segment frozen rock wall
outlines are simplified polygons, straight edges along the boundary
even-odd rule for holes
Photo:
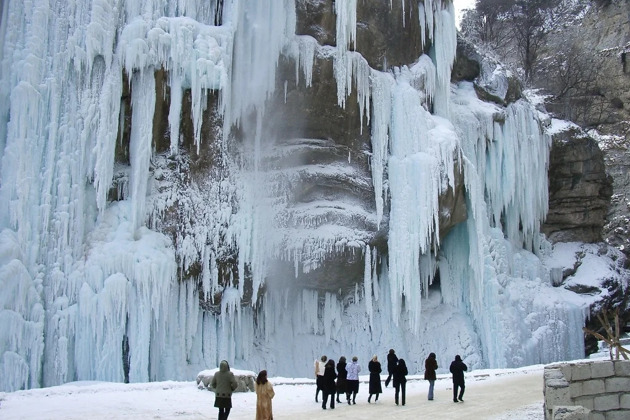
[[[515,366],[583,356],[582,327],[587,306],[566,289],[552,289],[549,270],[539,256],[549,253],[549,243],[538,233],[548,207],[547,167],[550,142],[533,107],[523,99],[508,97],[511,77],[497,65],[481,66],[478,83],[450,79],[457,46],[451,0],[400,1],[186,0],[71,0],[3,1],[0,42],[0,389],[9,391],[81,380],[129,381],[184,380],[226,358],[235,367],[282,376],[311,376],[314,357],[358,356],[361,363],[394,347],[414,372],[421,372],[426,354],[437,352],[442,370],[453,353],[462,354],[471,368]],[[477,87],[490,87],[498,102],[482,101]]]

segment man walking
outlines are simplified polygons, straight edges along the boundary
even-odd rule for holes
[[[453,400],[456,404],[459,400],[459,402],[463,402],[463,396],[465,389],[464,371],[467,371],[467,367],[465,363],[461,359],[460,355],[456,355],[455,360],[451,363],[450,368],[450,372],[452,373],[453,387]],[[459,387],[459,393],[457,392]]]

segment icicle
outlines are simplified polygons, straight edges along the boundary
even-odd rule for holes
[[[352,72],[352,56],[348,52],[350,45],[356,41],[356,8],[357,4],[356,0],[343,1],[335,2],[336,22],[336,42],[337,46],[334,63],[335,78],[337,83],[337,102],[340,107],[345,107],[345,101],[347,96],[351,92]]]
[[[388,74],[372,71],[372,115],[373,117],[371,139],[372,145],[371,165],[376,207],[377,227],[380,228],[380,224],[382,220],[383,214],[385,186],[383,180],[385,169],[389,140],[388,132],[391,115],[391,86],[394,82]]]
[[[142,74],[134,75],[132,83],[133,92],[132,97],[132,105],[133,109],[130,140],[131,186],[131,195],[133,210],[132,228],[136,229],[144,223],[145,217],[145,207],[149,166],[152,150],[151,146],[153,130],[153,116],[155,109],[155,81],[153,71]]]
[[[294,34],[295,28],[295,1],[283,0],[276,0],[270,3],[262,0],[253,0],[238,3],[240,9],[235,36],[235,40],[232,77],[233,83],[231,95],[232,99],[232,116],[233,122],[238,124],[243,116],[253,108],[260,111],[264,108],[264,104],[275,88],[275,77],[277,64],[281,51],[288,42],[288,36]],[[256,68],[255,73],[250,70]]]
[[[437,72],[437,87],[435,95],[435,114],[447,118],[449,117],[449,103],[451,72],[456,53],[457,43],[454,13],[454,6],[452,2],[447,2],[448,9],[436,11],[435,21],[434,42],[432,48],[431,55],[434,56]]]
[[[372,263],[370,246],[366,245],[364,253],[364,258],[365,262],[364,267],[364,298],[366,306],[366,310],[368,317],[370,326],[372,325],[373,315],[373,302],[372,279]]]

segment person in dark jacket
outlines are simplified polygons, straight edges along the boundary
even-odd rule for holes
[[[431,352],[425,362],[425,368],[424,379],[429,381],[428,400],[434,400],[434,386],[436,378],[436,370],[438,369],[438,365],[435,353]]]
[[[406,398],[406,381],[407,383],[406,375],[408,374],[408,370],[404,359],[400,358],[396,367],[393,374],[393,385],[395,388],[395,402],[397,406],[399,403],[399,394],[402,390],[401,398],[401,402],[403,406],[405,406]]]
[[[392,379],[393,373],[397,366],[398,358],[395,353],[395,349],[390,349],[388,354],[387,357],[387,364],[388,376],[385,381],[385,386],[387,387]]]
[[[219,420],[227,420],[232,406],[231,401],[232,392],[235,391],[237,387],[237,383],[233,373],[231,372],[227,361],[224,360],[220,362],[219,371],[214,374],[211,384],[212,389],[215,391],[215,400],[214,407],[219,408]]]
[[[380,379],[380,374],[382,371],[381,365],[376,355],[374,355],[372,359],[368,364],[368,369],[370,373],[369,386],[369,392],[368,403],[370,403],[372,395],[375,395],[375,401],[378,401],[379,394],[382,393],[382,389]]]
[[[326,362],[322,385],[323,399],[322,408],[326,409],[327,402],[330,395],[330,408],[333,409],[335,408],[335,401],[336,387],[335,380],[337,377],[335,370],[335,364],[334,360],[330,359]]]
[[[344,356],[341,356],[337,365],[337,387],[336,392],[337,390],[336,402],[341,403],[339,398],[340,394],[345,394],[347,390],[346,381],[347,380],[346,359]]]
[[[459,400],[459,402],[463,402],[463,396],[465,389],[464,371],[467,371],[467,367],[465,363],[461,359],[460,355],[456,355],[454,360],[450,366],[450,372],[452,373],[453,387],[453,400],[456,404]],[[459,389],[459,395],[458,392],[458,387]]]

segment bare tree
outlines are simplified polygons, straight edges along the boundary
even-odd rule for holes
[[[548,109],[560,118],[571,120],[584,125],[590,117],[600,113],[601,102],[597,80],[601,67],[596,56],[584,51],[580,46],[573,43],[561,49],[551,48],[547,57],[541,60],[534,82],[538,86],[551,93],[547,103]]]
[[[524,78],[527,82],[534,72],[541,48],[556,16],[556,10],[563,4],[563,0],[476,0],[474,11],[465,15],[462,24],[462,32],[476,41],[495,51],[505,62],[512,64],[522,69]]]
[[[606,336],[585,327],[583,327],[583,331],[588,334],[592,335],[601,341],[603,341],[608,345],[610,360],[619,360],[621,356],[625,360],[629,360],[630,351],[621,345],[620,334],[622,330],[620,323],[619,312],[619,308],[617,308],[613,311],[608,311],[605,307],[603,313],[598,313],[597,316],[601,326],[600,328],[606,333]],[[614,326],[611,325],[610,318],[614,318]],[[612,355],[614,350],[615,356]]]

